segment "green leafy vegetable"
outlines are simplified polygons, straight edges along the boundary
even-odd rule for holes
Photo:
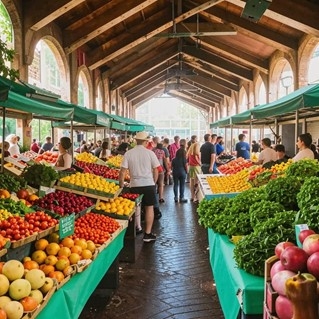
[[[26,167],[23,172],[22,176],[26,181],[29,185],[38,187],[39,186],[45,186],[50,187],[52,183],[58,179],[58,173],[51,166],[43,164],[33,164],[33,165]]]
[[[305,179],[309,177],[318,176],[319,172],[319,164],[318,160],[314,159],[304,159],[293,163],[289,165],[286,171],[286,176],[289,177],[293,177],[298,179],[303,182]]]
[[[264,222],[258,223],[255,228],[254,232],[242,238],[236,245],[234,249],[234,256],[237,266],[252,274],[259,276],[264,276],[264,264],[265,260],[274,255],[274,250],[277,244],[282,241],[290,241],[295,242],[294,222],[296,215],[296,211],[288,211],[286,212],[276,213],[273,218],[271,218]]]
[[[297,195],[299,191],[301,186],[301,182],[296,178],[291,176],[287,177],[280,177],[276,179],[270,180],[266,186],[265,184],[265,189],[267,196],[268,200],[279,203],[284,206],[286,210],[298,210],[297,199]]]
[[[8,190],[11,194],[11,192],[16,192],[22,188],[26,187],[26,183],[24,179],[19,177],[16,177],[10,174],[6,173],[0,173],[0,188]]]

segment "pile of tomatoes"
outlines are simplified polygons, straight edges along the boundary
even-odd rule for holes
[[[0,234],[4,237],[9,239],[12,241],[16,241],[30,236],[34,234],[45,230],[56,225],[59,221],[42,211],[37,211],[37,212],[26,214],[24,218],[20,216],[12,216],[7,219],[0,222]]]
[[[132,200],[133,201],[134,201],[141,195],[139,194],[128,193],[124,193],[120,195],[122,196],[121,197]]]
[[[89,213],[79,218],[75,222],[75,228],[73,238],[82,238],[86,240],[92,240],[96,244],[102,244],[110,238],[110,234],[114,233],[120,226],[118,222],[114,219],[104,215],[92,213]]]
[[[34,160],[37,162],[41,162],[45,161],[45,162],[53,164],[56,163],[58,156],[58,152],[45,151],[44,153],[37,156]]]

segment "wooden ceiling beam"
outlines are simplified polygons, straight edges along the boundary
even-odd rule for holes
[[[207,112],[209,112],[211,105],[201,103],[189,96],[181,92],[175,91],[168,94],[173,97],[174,97],[183,101],[198,108]]]
[[[142,96],[139,96],[139,97],[131,101],[132,105],[136,108],[141,105],[145,103],[147,101],[154,97],[159,96],[163,93],[163,89],[161,88],[153,88],[152,90],[145,92],[146,93]]]
[[[218,69],[222,70],[227,73],[235,76],[240,78],[244,80],[253,81],[253,74],[252,70],[245,68],[220,57],[212,54],[207,51],[194,47],[183,47],[183,53],[196,58],[200,60],[204,61],[209,64]]]
[[[162,64],[176,56],[178,53],[174,47],[163,52],[162,54],[158,55],[153,59],[148,61],[141,65],[137,68],[133,69],[124,76],[115,80],[112,79],[113,83],[111,85],[111,90],[117,89],[122,87],[123,86],[127,83],[137,78],[155,68],[159,65]]]
[[[267,59],[266,61],[259,59],[256,57],[221,42],[210,37],[201,37],[201,45],[204,49],[207,48],[212,52],[219,55],[224,58],[229,59],[235,62],[250,68],[255,68],[264,73],[268,74],[269,61]],[[197,39],[193,38],[194,42]]]
[[[154,79],[147,84],[144,85],[144,87],[137,90],[129,95],[125,95],[126,98],[128,102],[137,98],[141,96],[146,92],[151,90],[156,87],[158,87],[158,85],[166,81],[166,74],[164,74],[155,79]]]
[[[291,0],[289,2],[283,1],[273,1],[269,7],[262,16],[269,18],[282,23],[290,27],[301,31],[307,34],[312,34],[317,37],[319,37],[319,18],[318,20],[319,5],[309,1]],[[228,0],[226,1],[242,8],[244,8],[246,4],[246,1],[238,0]],[[304,14],[300,14],[301,11]]]
[[[129,95],[133,93],[137,90],[148,84],[150,80],[151,81],[159,76],[162,76],[163,74],[167,74],[167,70],[173,66],[173,63],[172,65],[166,64],[162,64],[160,65],[154,69],[149,71],[149,72],[144,74],[132,81],[124,85],[121,89],[124,95],[125,96]]]
[[[148,0],[141,2],[140,0],[126,1],[125,6],[120,5],[114,6],[112,2],[108,3],[109,9],[107,8],[108,15],[102,14],[89,23],[86,28],[83,28],[83,24],[76,32],[72,31],[66,33],[65,39],[67,40],[65,50],[67,54],[72,52],[94,38],[130,17],[140,11],[153,4],[157,0]]]
[[[37,31],[50,23],[59,17],[65,14],[69,11],[85,1],[86,0],[63,0],[47,1],[44,6],[43,0],[34,0],[30,1],[22,1],[24,11],[24,15],[26,22],[26,27],[33,31]]]
[[[115,49],[111,47],[110,49],[99,54],[97,58],[93,59],[89,67],[91,71],[101,66],[114,59],[120,55],[142,43],[148,39],[166,30],[174,25],[174,23],[178,23],[183,21],[194,15],[225,0],[210,0],[201,5],[197,6],[177,17],[172,21],[167,22],[160,26],[148,32],[129,43],[123,45]],[[149,26],[148,24],[145,30],[149,30]]]
[[[225,10],[215,7],[201,13],[201,15],[209,19],[214,19],[214,17],[218,18],[222,22],[229,23],[235,27],[240,33],[257,40],[282,51],[287,52],[298,49],[298,40],[279,33],[271,30],[257,23],[253,23],[245,19],[225,11]]]
[[[217,102],[210,100],[206,99],[201,97],[200,93],[196,92],[197,91],[192,92],[188,91],[183,91],[183,94],[191,99],[195,100],[199,103],[203,104],[204,105],[208,105],[206,106],[210,107]]]

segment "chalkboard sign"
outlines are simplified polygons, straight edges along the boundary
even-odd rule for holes
[[[59,235],[60,239],[61,239],[70,235],[73,235],[74,231],[75,215],[76,214],[71,214],[71,215],[64,217],[60,218],[59,223]]]

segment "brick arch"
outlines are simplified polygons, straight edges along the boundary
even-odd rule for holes
[[[248,104],[247,106],[248,100],[248,96],[249,92],[246,86],[247,85],[242,85],[239,91],[238,102],[239,100],[238,106],[237,113],[240,113],[247,110],[248,108]],[[246,105],[242,105],[242,103],[245,98],[246,98]],[[241,110],[240,107],[240,106],[242,106]]]
[[[93,99],[93,84],[91,74],[89,70],[85,65],[80,65],[82,66],[78,67],[75,79],[74,87],[78,88],[78,85],[80,74],[83,73],[86,84],[88,89],[88,93],[89,105],[86,105],[86,107],[92,109],[93,107],[92,103]],[[76,101],[78,104],[77,97],[77,90],[74,95],[76,95],[73,97],[76,97]]]
[[[101,99],[102,97],[101,106],[101,111],[104,111],[105,109],[104,104],[105,106],[105,95],[104,84],[102,78],[99,76],[97,76],[95,80],[95,89],[94,96],[95,102],[94,100],[95,109],[98,109],[98,105],[96,103],[96,99],[98,95],[99,89],[100,87],[101,91]]]
[[[261,100],[260,98],[261,90],[261,86],[264,85],[265,87],[266,94],[267,94],[267,87],[264,80],[260,74],[259,74],[256,79],[255,86],[254,94],[255,96],[255,101],[256,105],[263,104],[265,104],[260,101]],[[266,104],[268,101],[268,97],[266,96]]]
[[[272,57],[270,62],[269,75],[269,103],[278,99],[278,89],[280,84],[279,82],[283,71],[288,62],[291,69],[293,76],[294,85],[294,89],[296,89],[297,79],[297,66],[296,57],[292,54],[287,54],[280,51],[276,51],[276,53]]]
[[[9,15],[12,24],[13,34],[13,42],[15,53],[14,62],[13,60],[12,66],[14,69],[18,69],[20,72],[20,69],[23,64],[23,58],[20,52],[22,52],[22,43],[23,45],[22,36],[22,23],[16,6],[13,0],[2,0],[2,2],[6,9]]]
[[[299,87],[301,87],[307,85],[309,81],[308,80],[308,71],[311,58],[315,50],[319,44],[319,39],[313,36],[309,35],[308,35],[303,38],[299,47],[298,53],[299,59]]]

